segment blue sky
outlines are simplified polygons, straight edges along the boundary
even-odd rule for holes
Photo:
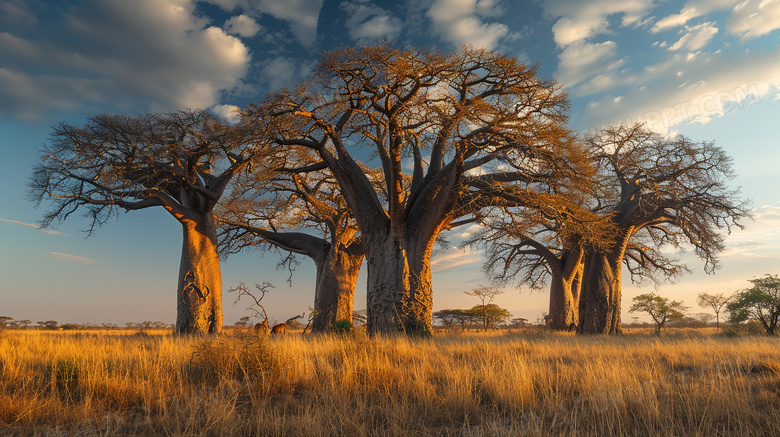
[[[649,0],[587,1],[432,0],[414,1],[324,0],[90,0],[74,1],[0,0],[0,275],[0,314],[20,319],[100,323],[175,319],[175,292],[181,241],[180,226],[161,209],[124,213],[86,240],[82,231],[89,224],[75,215],[54,230],[44,231],[35,227],[43,212],[26,199],[26,183],[52,125],[61,121],[77,124],[96,112],[134,113],[185,108],[209,108],[221,113],[263,98],[264,94],[304,78],[322,51],[342,46],[392,41],[401,47],[427,45],[443,50],[455,50],[462,44],[472,44],[511,54],[526,62],[539,65],[541,74],[563,82],[571,98],[571,127],[586,132],[611,123],[644,121],[659,132],[685,134],[696,140],[713,140],[730,153],[738,176],[734,183],[755,206],[755,220],[728,237],[720,271],[712,277],[702,273],[702,264],[688,253],[679,254],[696,273],[657,287],[658,293],[684,300],[694,311],[697,292],[731,292],[749,285],[748,279],[768,273],[780,273],[780,185],[778,181],[780,104],[780,0],[693,0],[686,2]],[[277,255],[252,252],[231,257],[222,265],[225,291],[239,282],[273,282],[277,287],[266,299],[270,317],[282,320],[307,309],[313,301],[313,266],[303,258],[290,288],[286,273],[275,270]],[[433,256],[435,308],[467,307],[478,303],[460,292],[488,283],[480,271],[481,254],[453,247]],[[495,301],[519,316],[533,320],[547,309],[547,292],[509,289]],[[248,312],[225,292],[225,322],[232,323]],[[624,283],[624,310],[635,294],[655,290],[650,283],[639,287]],[[365,307],[362,276],[355,308]],[[448,238],[456,244],[470,229],[460,229]]]

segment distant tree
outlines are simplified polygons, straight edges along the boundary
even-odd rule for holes
[[[13,318],[8,316],[0,316],[0,328],[3,328],[7,326],[9,322],[13,320]]]
[[[247,326],[249,325],[250,317],[251,316],[243,316],[234,324],[237,326]]]
[[[446,309],[433,312],[432,316],[434,321],[438,320],[445,329],[448,330],[453,326],[456,320],[457,313],[462,310]]]
[[[628,312],[643,312],[648,313],[656,324],[656,332],[660,334],[662,327],[671,320],[677,319],[681,319],[687,309],[681,301],[671,301],[667,298],[659,296],[654,293],[645,293],[637,296],[633,298],[633,304]]]
[[[694,317],[705,326],[710,323],[713,318],[717,317],[709,313],[697,313],[693,315],[695,316]],[[715,325],[718,326],[720,325]]]
[[[480,308],[481,312],[480,319],[483,323],[483,329],[486,331],[489,327],[489,322],[490,318],[488,315],[488,307],[497,295],[503,294],[504,292],[494,287],[488,287],[482,285],[470,291],[463,291],[464,294],[477,297],[481,302],[481,304],[473,308]]]
[[[610,241],[599,248],[589,250],[585,262],[580,304],[578,334],[620,333],[621,275],[623,262],[633,263],[628,272],[635,274],[648,274],[651,279],[659,272],[666,276],[673,276],[685,271],[684,267],[663,256],[663,248],[680,249],[693,246],[694,253],[705,262],[705,271],[712,272],[718,267],[717,255],[723,248],[724,233],[720,230],[741,226],[740,221],[749,216],[749,204],[738,196],[738,190],[730,189],[727,182],[734,177],[731,160],[722,149],[709,142],[694,142],[683,136],[666,137],[651,131],[643,123],[631,126],[609,127],[584,138],[593,156],[597,181],[603,192],[593,210],[609,218],[615,230]]]
[[[54,330],[60,329],[59,328],[59,322],[52,320],[48,320],[50,321],[40,321],[36,323],[43,329]]]
[[[464,311],[472,316],[474,319],[479,321],[485,331],[489,329],[496,329],[497,325],[505,322],[511,318],[512,314],[507,310],[495,304],[488,304],[484,305],[477,305],[469,309]]]
[[[145,114],[134,117],[119,115],[98,115],[91,117],[85,125],[78,126],[62,123],[54,128],[48,144],[44,147],[42,161],[35,167],[30,184],[30,194],[39,205],[45,200],[51,200],[54,206],[45,213],[42,222],[44,227],[66,219],[74,212],[80,211],[91,221],[87,231],[89,235],[121,210],[130,211],[160,206],[180,223],[183,231],[183,241],[177,292],[177,333],[219,333],[222,328],[222,283],[217,247],[216,228],[212,211],[233,177],[248,165],[252,156],[263,148],[256,145],[265,140],[255,127],[249,128],[242,124],[231,125],[208,112],[187,110],[165,114]]]
[[[33,323],[29,320],[18,320],[19,324],[23,325],[23,328],[26,329],[30,323]]]
[[[763,277],[749,280],[754,285],[749,289],[735,293],[731,300],[727,305],[731,323],[741,323],[750,320],[756,320],[760,322],[767,334],[774,335],[780,318],[780,276],[767,274]]]
[[[516,328],[523,327],[528,325],[528,320],[525,318],[512,318],[510,322],[510,327]]]
[[[726,296],[722,293],[716,294],[710,294],[702,292],[697,296],[697,303],[700,307],[707,308],[711,308],[715,312],[716,326],[719,327],[719,315],[724,306],[729,302],[733,295]]]

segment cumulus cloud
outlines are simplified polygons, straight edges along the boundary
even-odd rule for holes
[[[261,68],[261,75],[262,79],[268,86],[268,91],[276,91],[286,86],[300,81],[308,76],[314,66],[314,61],[297,59],[285,57],[280,57],[264,61]]]
[[[772,99],[780,89],[780,48],[768,53],[750,52],[728,55],[721,52],[688,54],[677,53],[668,59],[647,67],[641,72],[615,77],[612,85],[615,89],[631,84],[635,85],[623,94],[620,99],[608,95],[590,103],[586,111],[590,126],[599,127],[606,124],[644,122],[657,131],[667,132],[677,124],[695,122],[706,123],[710,120],[751,104]]]
[[[668,48],[668,50],[675,51],[683,49],[690,51],[695,51],[700,49],[707,45],[712,38],[718,33],[718,28],[711,22],[707,22],[692,27],[686,26],[685,32],[682,37]]]
[[[747,0],[737,5],[733,10],[726,24],[727,31],[744,39],[750,39],[767,34],[780,27],[780,1],[774,0]]]
[[[559,64],[558,69],[555,74],[556,79],[564,84],[568,87],[576,87],[579,83],[584,82],[597,75],[602,74],[608,69],[613,69],[619,67],[620,62],[616,61],[617,45],[614,41],[609,41],[594,44],[581,42],[565,47],[559,56]]]
[[[89,258],[83,257],[76,255],[64,253],[56,252],[49,252],[49,254],[57,258],[69,261],[75,262],[79,262],[87,264],[94,264],[96,260]]]
[[[494,0],[435,0],[426,15],[432,21],[435,32],[444,39],[458,46],[466,44],[493,50],[501,40],[509,36],[509,27],[500,23],[487,23],[482,20],[486,18],[493,18],[499,16],[503,13],[503,8]]]
[[[340,8],[347,13],[346,25],[349,30],[349,34],[352,39],[361,44],[367,44],[384,40],[392,40],[399,34],[403,27],[403,21],[397,17],[392,16],[390,12],[374,4],[369,0],[357,0],[352,2],[348,1],[340,3]]]
[[[609,17],[616,14],[622,16],[621,26],[638,25],[653,5],[653,0],[628,0],[622,1],[604,0],[590,1],[568,0],[552,0],[542,3],[546,15],[551,18],[557,19],[553,27],[553,34],[555,42],[562,47],[591,38],[596,35],[608,33]]]
[[[238,123],[240,120],[240,107],[233,105],[217,105],[211,108],[211,110],[213,113],[221,117],[231,123]]]
[[[87,0],[77,6],[63,10],[59,28],[35,38],[26,39],[7,33],[3,34],[0,55],[5,60],[0,75],[0,114],[20,118],[35,119],[48,109],[80,110],[85,105],[109,103],[120,109],[152,104],[151,110],[162,110],[174,107],[206,108],[216,104],[221,92],[232,89],[247,72],[250,60],[249,50],[240,40],[209,24],[207,20],[198,14],[193,0],[142,0],[131,2],[120,0]]]
[[[658,20],[650,30],[655,33],[684,25],[691,20],[711,13],[717,11],[730,8],[742,0],[689,0],[684,6],[679,13],[673,14],[665,17]]]
[[[780,242],[780,207],[776,204],[763,206],[753,210],[753,222],[745,223],[745,229],[736,231],[726,237],[726,250],[721,254],[721,258],[764,258],[771,257],[780,258],[780,253],[776,251]]]
[[[316,40],[318,19],[324,0],[204,0],[221,7],[226,12],[233,12],[240,9],[246,14],[256,18],[266,14],[286,22],[297,39],[305,48],[312,48]]]
[[[259,33],[262,28],[254,19],[243,14],[232,17],[226,21],[223,27],[228,34],[236,34],[243,37],[252,37]]]

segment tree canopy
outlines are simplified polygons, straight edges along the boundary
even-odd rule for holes
[[[30,183],[30,194],[39,205],[44,201],[50,201],[53,207],[44,213],[43,227],[64,220],[79,210],[89,221],[89,234],[121,210],[128,211],[160,206],[171,214],[182,226],[184,238],[179,276],[178,296],[177,331],[182,333],[219,332],[222,327],[222,284],[216,246],[216,233],[212,210],[226,189],[230,180],[250,162],[251,157],[263,151],[264,134],[242,123],[232,125],[206,111],[197,110],[157,114],[144,114],[134,117],[104,114],[90,117],[83,127],[62,123],[54,128],[49,141],[44,148],[41,161],[35,168]]]

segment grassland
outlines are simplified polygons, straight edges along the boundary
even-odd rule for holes
[[[507,435],[620,436],[624,435],[775,436],[780,434],[780,339],[761,336],[729,338],[707,332],[681,331],[660,336],[633,334],[616,337],[582,337],[535,332],[435,336],[431,339],[368,339],[359,335],[348,337],[290,335],[273,339],[234,334],[213,338],[183,338],[164,333],[18,331],[0,333],[0,435],[308,435],[443,435],[464,436]]]

